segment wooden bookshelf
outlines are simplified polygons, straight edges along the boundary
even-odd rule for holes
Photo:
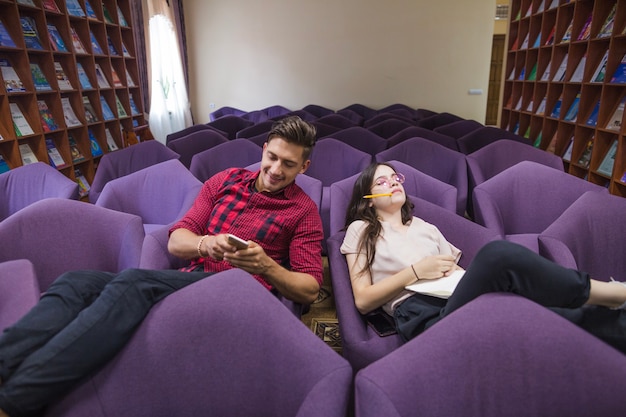
[[[616,110],[626,95],[626,69],[622,81],[612,81],[614,74],[620,71],[620,63],[626,53],[626,0],[512,0],[508,39],[501,127],[530,138],[537,147],[564,157],[565,168],[570,174],[607,187],[612,194],[626,197],[626,140],[626,126],[623,122],[623,113],[613,121]],[[614,141],[618,144],[614,165],[609,175],[603,162]],[[602,62],[606,62],[604,79],[597,75]],[[612,30],[606,30],[605,24],[612,19],[613,23]],[[583,156],[592,143],[587,164]],[[568,151],[571,140],[571,157]],[[560,103],[560,111],[554,110]],[[572,118],[576,106],[578,110]]]
[[[127,145],[127,132],[146,131],[147,124],[142,103],[129,0],[88,1],[95,15],[88,16],[85,0],[76,0],[85,15],[77,16],[67,11],[73,2],[69,0],[32,0],[33,7],[28,1],[0,0],[0,20],[16,46],[0,45],[0,63],[7,60],[21,81],[25,91],[12,91],[0,73],[0,153],[12,169],[23,165],[19,148],[20,144],[28,143],[39,161],[49,162],[46,139],[51,139],[67,165],[56,168],[70,179],[76,179],[75,170],[79,169],[88,181],[92,182],[100,156],[91,156],[90,132],[95,137],[103,154],[110,152],[107,142],[107,130],[119,150]],[[10,107],[12,103],[18,104],[34,133],[19,136],[14,128]],[[22,17],[34,24],[42,49],[29,48],[22,27]],[[50,85],[50,89],[38,89],[32,79],[31,64],[37,64]],[[44,126],[38,107],[40,101],[45,102],[58,128],[50,130]],[[69,102],[80,124],[72,126],[65,122],[62,102]],[[69,138],[73,138],[85,160],[73,162]],[[98,120],[88,120],[83,103],[83,97],[88,97]],[[49,35],[49,25],[55,26],[67,51],[63,50]],[[71,86],[63,88],[58,78],[56,63],[60,64]],[[85,50],[84,54],[77,50],[72,41],[72,32],[76,33]],[[106,101],[114,116],[105,119],[101,99]],[[81,67],[91,86],[81,85]],[[53,11],[45,7],[45,3],[53,3],[59,10]],[[99,45],[100,50],[96,49],[92,39]]]

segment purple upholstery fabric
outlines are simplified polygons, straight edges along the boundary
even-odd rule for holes
[[[353,147],[369,154],[373,156],[387,147],[387,141],[381,137],[360,126],[355,126],[336,132],[327,137],[335,139],[348,144]]]
[[[39,201],[21,210],[0,223],[0,242],[12,242],[4,246],[0,252],[0,262],[18,259],[28,259],[33,263],[41,290],[45,291],[53,280],[65,271],[84,269],[93,269],[114,272],[138,266],[144,234],[141,217],[131,214],[123,213],[79,201],[54,198]]]
[[[178,159],[180,155],[159,142],[155,140],[150,140],[113,152],[104,154],[100,159],[89,194],[89,200],[92,204],[96,202],[106,183],[111,180],[124,176],[157,163],[172,159]]]
[[[205,124],[197,124],[173,133],[167,135],[166,140],[166,145],[169,145],[170,142],[179,138],[184,137],[192,133],[199,131],[206,130],[210,130],[214,131],[227,138],[227,134],[224,132]]]
[[[455,151],[458,151],[458,147],[455,139],[453,138],[433,131],[422,127],[413,126],[402,130],[391,137],[387,139],[388,143],[388,148],[395,146],[405,140],[415,137],[421,137],[430,140]]]
[[[7,327],[13,324],[25,314],[38,302],[40,295],[40,290],[33,264],[26,259],[19,259],[0,263],[0,332]]]
[[[415,109],[405,104],[401,103],[395,103],[384,107],[378,110],[378,113],[397,112],[398,115],[403,113],[411,116],[408,118],[414,118],[415,113]]]
[[[251,164],[261,160],[262,154],[262,148],[253,142],[247,139],[236,139],[221,144],[196,154],[192,158],[191,164],[189,170],[196,178],[203,182],[224,169],[235,167],[245,168]]]
[[[141,217],[146,233],[161,226],[170,224],[181,218],[192,205],[202,186],[201,182],[178,160],[169,160],[143,169],[123,177],[113,180],[106,184],[96,205],[121,212],[133,214]]]
[[[485,417],[568,416],[611,416],[626,408],[626,397],[617,390],[608,387],[620,387],[626,382],[626,356],[583,330],[550,311],[526,299],[510,294],[488,294],[480,297],[452,314],[400,348],[358,373],[355,382],[356,417],[379,417],[421,416],[442,417],[468,415]]]
[[[270,117],[264,111],[260,110],[256,110],[254,111],[248,112],[242,115],[241,118],[245,120],[254,124],[264,122],[262,121],[267,121]]]
[[[363,123],[364,127],[368,128],[379,123],[383,121],[392,120],[397,120],[405,122],[410,125],[414,125],[416,123],[410,115],[401,115],[396,112],[380,112],[376,115],[367,120]]]
[[[358,124],[344,116],[338,113],[334,113],[318,118],[317,121],[324,124],[336,127],[340,129],[345,129],[353,127],[358,125]]]
[[[213,121],[223,116],[227,115],[231,115],[240,116],[246,113],[245,111],[232,107],[228,106],[224,106],[210,113],[210,120]]]
[[[267,135],[275,122],[272,120],[265,120],[267,121],[260,122],[253,125],[245,128],[241,130],[236,133],[236,138],[248,138],[263,134]]]
[[[457,145],[460,151],[465,154],[470,154],[489,144],[502,139],[510,139],[530,146],[531,144],[530,140],[526,138],[505,130],[496,127],[486,126],[481,128],[476,129],[457,139]]]
[[[314,115],[315,116],[319,118],[320,117],[330,114],[334,113],[334,110],[327,108],[326,107],[314,104],[310,104],[303,107],[302,110]]]
[[[538,253],[538,235],[560,216],[569,206],[585,192],[595,190],[608,193],[605,188],[583,180],[574,176],[532,161],[522,161],[475,187],[473,193],[473,204],[474,220],[480,224],[497,232],[507,239],[523,245]]]
[[[272,119],[281,116],[288,114],[292,111],[291,110],[283,106],[279,105],[271,105],[260,110],[267,114],[268,118]]]
[[[222,135],[214,131],[209,129],[191,133],[188,135],[174,140],[168,143],[168,147],[180,155],[179,161],[187,168],[190,167],[193,156],[198,153],[211,148],[217,145],[228,142],[230,140]]]
[[[395,118],[391,118],[386,120],[381,121],[375,124],[366,126],[368,130],[386,139],[391,137],[406,128],[413,126],[413,124],[406,121]]]
[[[339,251],[345,232],[337,232],[328,241],[328,257],[342,342],[342,349],[344,357],[349,360],[355,370],[361,369],[402,345],[400,337],[396,335],[385,337],[380,337],[366,325],[355,306],[347,265],[344,257]],[[411,200],[414,204],[414,215],[438,227],[450,242],[462,250],[460,266],[467,267],[480,248],[490,241],[501,238],[497,234],[465,218],[422,199],[410,196]]]
[[[229,140],[230,139],[234,139],[238,131],[249,126],[253,125],[256,121],[255,122],[244,119],[245,114],[241,116],[227,115],[223,116],[213,121],[208,123],[208,125],[218,129],[226,133]],[[268,118],[266,117],[264,120]]]
[[[364,121],[364,117],[356,112],[352,110],[348,109],[343,109],[338,111],[335,113],[348,119],[354,123],[355,125],[360,126],[362,125]]]
[[[457,189],[457,201],[456,210],[457,214],[464,215],[466,210],[468,187],[467,166],[464,155],[459,152],[449,149],[432,141],[422,138],[412,138],[402,142],[395,146],[381,152],[375,155],[375,161],[382,162],[392,160],[400,161],[409,165],[417,169],[422,172],[453,186]]]
[[[316,136],[318,139],[324,137],[328,136],[340,130],[341,130],[341,128],[334,126],[329,125],[319,122],[316,120],[310,123],[315,126],[316,130]]]
[[[42,162],[39,162],[15,168],[5,173],[0,174],[0,221],[23,208],[41,199],[54,197],[72,199],[76,200],[79,196],[77,183],[73,181],[49,165]]]
[[[559,217],[539,235],[539,254],[564,266],[585,271],[591,274],[596,279],[607,281],[612,277],[619,281],[626,281],[626,242],[624,238],[626,234],[626,199],[603,192],[586,192],[566,209]]]
[[[374,109],[359,103],[355,103],[347,106],[337,111],[346,110],[350,110],[355,112],[360,115],[366,120],[376,115],[378,111]]]
[[[122,416],[157,417],[214,415],[219,416],[345,416],[351,387],[352,371],[349,364],[293,316],[266,290],[242,270],[235,269],[220,273],[184,288],[169,296],[154,307],[124,349],[98,372],[48,410],[46,417]]]
[[[474,120],[469,119],[467,120],[462,120],[443,125],[435,128],[432,130],[434,131],[457,139],[474,130],[484,127],[484,125]]]
[[[146,233],[141,250],[141,254],[140,258],[139,267],[145,269],[153,269],[157,270],[170,269],[177,269],[189,265],[190,261],[171,255],[167,249],[169,237],[169,230],[173,223],[161,227],[153,229]]]
[[[415,113],[416,113],[416,120],[419,120],[427,118],[435,115],[439,113],[436,112],[428,109],[421,108],[418,108]]]
[[[431,130],[444,125],[458,121],[465,120],[461,117],[447,112],[441,112],[428,117],[422,118],[417,121],[417,125]]]

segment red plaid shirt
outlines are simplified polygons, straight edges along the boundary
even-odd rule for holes
[[[310,274],[321,284],[323,280],[323,269],[321,253],[321,242],[323,238],[323,229],[317,206],[299,186],[293,183],[276,193],[258,192],[254,186],[259,172],[251,172],[244,169],[235,168],[220,172],[206,181],[193,205],[183,218],[170,229],[170,233],[179,228],[185,228],[199,235],[214,235],[224,233],[231,233],[245,240],[252,240],[259,244],[269,256],[281,265],[292,271]],[[232,264],[207,257],[193,260],[191,265],[183,270],[192,270],[203,264],[205,272],[218,272],[233,268]],[[263,277],[255,275],[256,279],[269,289],[273,288]]]

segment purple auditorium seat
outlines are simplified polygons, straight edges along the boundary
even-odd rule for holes
[[[198,153],[218,145],[229,141],[229,139],[222,135],[209,129],[195,132],[183,137],[178,138],[168,143],[168,147],[180,155],[179,161],[187,168],[190,167],[193,156]]]
[[[114,152],[104,154],[100,159],[89,194],[89,200],[92,204],[96,202],[103,188],[108,181],[124,176],[157,163],[172,159],[179,159],[180,155],[159,142],[155,140],[148,140]]]
[[[355,379],[355,417],[394,416],[425,416],[440,417],[473,415],[485,417],[566,416],[612,416],[619,410],[626,410],[626,397],[608,387],[620,387],[626,382],[626,356],[580,328],[545,308],[514,294],[485,294],[464,306],[397,350],[359,372]]]
[[[353,127],[341,130],[332,134],[328,137],[338,140],[373,156],[387,148],[387,141],[381,137],[360,126]]]
[[[28,259],[18,259],[0,263],[0,332],[7,327],[12,325],[30,310],[39,300],[41,293],[33,264]]]
[[[18,259],[28,259],[33,263],[41,291],[45,291],[53,280],[63,273],[72,270],[91,269],[114,272],[138,266],[144,234],[141,217],[135,215],[116,211],[74,200],[51,198],[41,200],[26,207],[0,223],[0,242],[12,242],[0,251],[0,262]]]
[[[354,123],[355,125],[360,126],[362,125],[364,121],[364,117],[356,112],[352,110],[347,109],[339,110],[339,111],[335,113],[348,119]]]
[[[502,139],[509,139],[531,146],[531,141],[528,139],[503,129],[498,128],[496,127],[486,126],[481,128],[476,129],[457,139],[457,145],[460,151],[465,154],[470,154],[489,144]]]
[[[355,112],[363,117],[364,121],[376,115],[378,111],[374,109],[359,103],[355,103],[345,107],[339,110],[337,110],[338,112],[344,110],[350,110]]]
[[[353,374],[349,364],[286,310],[272,295],[242,269],[225,271],[181,289],[155,305],[125,347],[106,365],[47,410],[45,417],[123,416],[154,417],[213,415],[220,416],[282,416],[309,417],[318,416],[341,417],[346,416]]]
[[[415,112],[416,116],[415,119],[418,120],[424,119],[435,115],[439,113],[428,109],[421,108],[417,108]]]
[[[333,110],[320,105],[313,104],[309,104],[309,105],[304,106],[301,110],[305,111],[319,118],[326,115],[335,113],[335,111]]]
[[[365,126],[368,130],[386,139],[388,139],[396,134],[401,131],[409,127],[413,126],[413,124],[396,118],[391,118],[386,120],[381,121],[373,125]]]
[[[151,166],[111,181],[106,184],[96,204],[98,206],[139,216],[142,220],[143,226],[146,233],[150,231],[175,222],[183,216],[192,205],[202,186],[201,182],[178,160],[169,160]]]
[[[340,129],[346,129],[356,126],[358,124],[338,113],[336,113],[317,118],[317,122],[336,127]]]
[[[260,109],[269,117],[267,118],[271,119],[285,115],[291,112],[291,110],[283,106],[279,105],[273,105]]]
[[[210,120],[213,121],[223,116],[229,115],[240,116],[246,113],[245,111],[232,107],[228,106],[224,106],[210,113]]]
[[[38,162],[14,168],[0,175],[0,221],[27,206],[42,199],[56,197],[77,200],[79,196],[77,183],[73,181],[51,166],[42,162]]]
[[[268,135],[268,133],[263,133],[256,135],[245,139],[250,141],[261,147],[266,143]],[[243,139],[245,138],[240,138]]]
[[[310,122],[314,121],[318,119],[318,117],[310,113],[303,110],[295,110],[272,118],[267,120],[277,121],[287,117],[293,116],[297,116],[301,118],[302,120]]]
[[[467,120],[462,120],[454,122],[437,127],[432,130],[434,131],[457,139],[472,131],[486,126],[474,120],[469,119]]]
[[[214,147],[201,152],[193,156],[189,170],[197,179],[203,182],[222,170],[229,168],[238,167],[244,168],[253,163],[260,161],[262,156],[262,148],[253,142],[246,139],[236,139],[218,145]]]
[[[455,151],[458,151],[458,147],[455,139],[453,138],[433,131],[422,127],[412,126],[404,129],[387,139],[388,143],[387,147],[390,148],[400,143],[405,140],[415,137],[418,137],[430,140]]]
[[[339,250],[346,232],[342,231],[334,234],[328,241],[328,258],[342,342],[342,351],[344,356],[352,365],[356,372],[401,346],[402,342],[398,335],[383,337],[378,336],[365,322],[355,306],[346,260]],[[414,204],[414,215],[438,227],[450,242],[462,250],[463,254],[459,262],[461,266],[467,267],[480,248],[490,241],[501,238],[496,233],[427,201],[416,197],[410,196],[411,200]],[[342,215],[345,220],[345,209]]]
[[[395,103],[384,107],[378,110],[378,113],[386,113],[390,112],[395,113],[399,115],[406,115],[407,118],[414,119],[415,117],[415,109],[405,104],[399,103]]]
[[[251,121],[244,118],[248,113],[241,116],[229,115],[223,116],[213,121],[208,123],[208,125],[226,133],[228,139],[234,139],[237,132],[256,123],[256,121]],[[264,120],[268,118],[266,117]]]
[[[441,112],[428,117],[422,118],[415,123],[419,126],[432,130],[440,126],[462,120],[465,120],[461,117],[447,112]]]
[[[265,121],[269,119],[269,117],[264,111],[260,110],[256,110],[254,111],[248,112],[244,114],[240,117],[250,122],[255,124],[258,123]]]
[[[380,111],[377,115],[372,117],[364,122],[364,127],[369,128],[369,127],[386,120],[392,119],[396,120],[400,120],[407,123],[412,126],[415,125],[415,121],[411,117],[407,117],[408,115],[403,116],[393,112],[380,113]]]
[[[341,130],[343,129],[341,128],[325,124],[316,120],[311,122],[311,123],[316,129],[316,136],[318,139],[324,137],[328,136],[332,134]]]
[[[236,133],[236,138],[248,138],[256,136],[260,134],[267,134],[271,129],[275,122],[276,121],[270,120],[266,120],[245,128],[241,130]]]
[[[396,160],[412,166],[422,172],[453,186],[457,189],[457,198],[456,213],[464,216],[466,209],[468,188],[467,165],[465,159],[465,155],[423,138],[411,138],[375,155],[375,160],[381,162]]]
[[[531,161],[522,161],[498,174],[474,188],[472,199],[474,218],[476,222],[499,233],[509,240],[527,247],[538,253],[538,236],[553,222],[575,201],[587,191],[597,191],[608,193],[607,189],[547,166]]]
[[[167,135],[166,140],[166,145],[169,145],[170,142],[179,138],[184,137],[190,134],[198,131],[207,130],[212,130],[227,138],[227,134],[224,132],[205,124],[197,124],[173,133]]]
[[[558,218],[539,235],[539,253],[543,256],[566,267],[582,270],[589,273],[595,279],[607,281],[612,277],[619,281],[626,281],[626,242],[624,238],[626,234],[626,199],[602,192],[586,192],[566,209]]]

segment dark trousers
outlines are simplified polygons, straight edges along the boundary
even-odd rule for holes
[[[589,299],[590,279],[588,273],[565,268],[546,259],[524,247],[507,241],[495,241],[486,245],[479,251],[451,296],[447,301],[417,294],[404,301],[396,310],[394,314],[399,333],[406,342],[454,311],[483,294],[495,292],[501,292],[518,294],[548,308],[620,350],[626,353],[626,311],[583,305]]]
[[[0,408],[12,417],[32,415],[40,412],[47,404],[65,393],[83,378],[107,362],[125,345],[153,305],[168,295],[207,276],[205,272],[182,272],[174,270],[155,271],[151,270],[129,269],[117,274],[98,271],[78,271],[65,273],[52,284],[35,307],[14,325],[6,329],[0,338]]]

